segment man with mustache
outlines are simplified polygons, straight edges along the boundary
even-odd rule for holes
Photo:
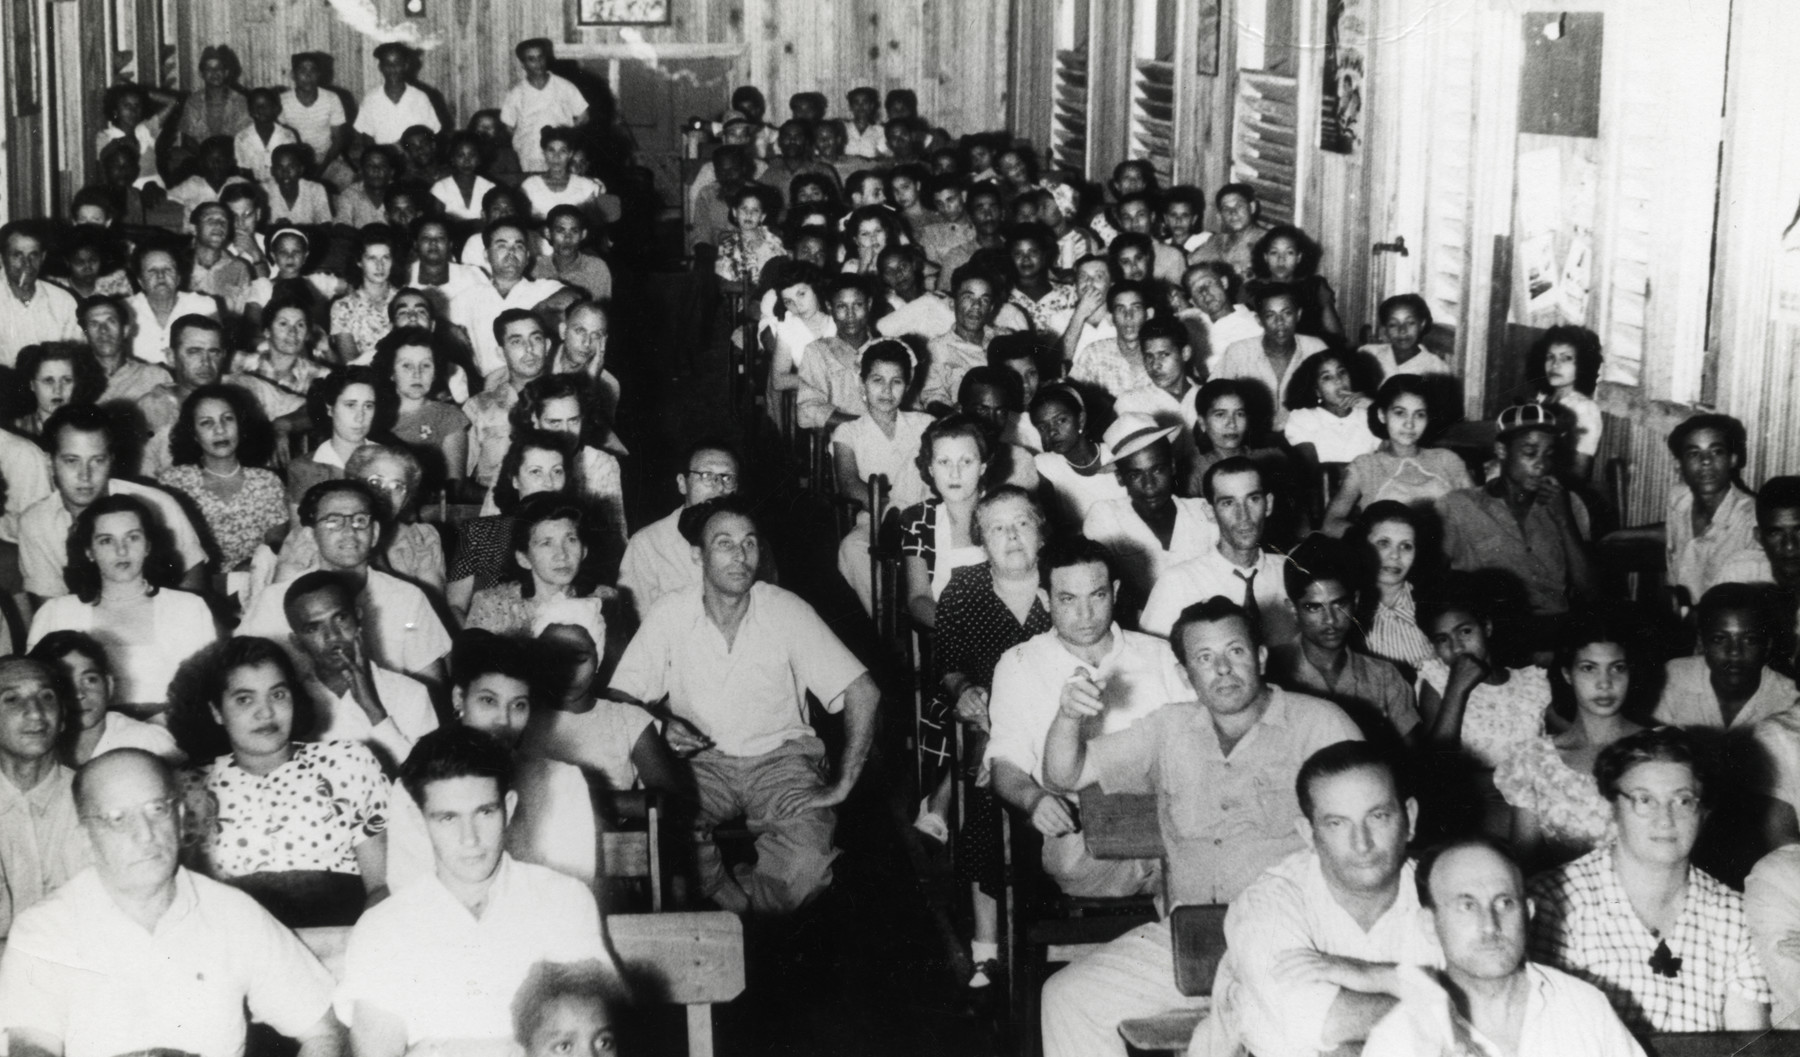
[[[285,614],[303,662],[304,686],[313,701],[315,729],[308,737],[317,741],[353,740],[372,748],[390,774],[409,755],[417,739],[437,728],[438,722],[427,688],[417,680],[373,663],[362,639],[362,615],[357,604],[357,586],[342,573],[315,569],[295,579],[283,595]]]
[[[678,525],[702,569],[702,585],[673,591],[652,604],[612,676],[612,696],[633,703],[651,703],[651,712],[682,722],[669,724],[683,750],[700,752],[691,760],[701,802],[697,820],[704,834],[697,859],[705,894],[727,910],[777,914],[795,912],[830,885],[836,805],[844,801],[856,784],[872,743],[879,692],[874,680],[810,606],[786,590],[756,580],[762,540],[746,501],[727,493],[683,510]],[[750,868],[727,872],[710,837],[711,827],[745,814],[756,837],[757,862]],[[845,713],[846,740],[834,781],[828,777],[824,746],[807,722],[807,690],[829,711]]]
[[[1081,689],[1065,695],[1046,739],[1044,775],[1051,787],[1072,790],[1098,783],[1106,791],[1155,790],[1159,825],[1168,854],[1168,903],[1173,905],[1232,903],[1266,869],[1303,850],[1302,833],[1292,824],[1300,806],[1294,783],[1304,761],[1326,746],[1362,738],[1355,725],[1335,704],[1265,684],[1262,672],[1268,654],[1243,608],[1226,598],[1216,597],[1185,608],[1172,631],[1171,644],[1198,701],[1170,703],[1132,726],[1090,738],[1083,727],[1104,708],[1099,696]],[[1042,1019],[1046,1056],[1125,1053],[1116,1029],[1118,1021],[1194,1003],[1175,989],[1167,919],[1138,928],[1058,973],[1045,984]]]
[[[1574,1053],[1599,1057],[1641,1057],[1643,1052],[1597,987],[1550,967],[1526,962],[1526,928],[1531,912],[1520,868],[1501,847],[1485,838],[1471,836],[1426,851],[1415,870],[1417,896],[1431,921],[1446,960],[1440,979],[1409,967],[1398,971],[1406,983],[1399,1007],[1372,1029],[1362,1052],[1389,1057],[1435,1057],[1451,1053],[1487,1054],[1504,1053],[1535,1057]]]
[[[7,935],[15,916],[41,900],[89,863],[87,848],[79,834],[76,807],[72,792],[74,772],[59,761],[55,752],[67,710],[60,675],[39,661],[15,657],[0,661],[0,937]]]

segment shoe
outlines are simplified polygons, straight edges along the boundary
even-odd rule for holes
[[[974,963],[974,971],[966,986],[971,989],[984,989],[990,986],[998,968],[998,962],[996,958]]]
[[[926,836],[931,838],[942,844],[948,844],[950,837],[950,833],[946,822],[943,817],[935,812],[923,810],[913,823],[914,828]]]

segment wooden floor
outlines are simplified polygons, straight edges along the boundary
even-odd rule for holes
[[[876,752],[854,796],[840,809],[835,884],[822,900],[786,921],[747,923],[747,991],[717,1013],[715,1035],[721,1057],[810,1057],[814,1055],[986,1055],[1000,1052],[991,1017],[960,983],[964,972],[953,966],[947,867],[911,831],[910,764],[898,740],[905,723],[884,721]],[[806,597],[859,654],[870,646],[859,607],[834,573],[835,535],[830,509],[795,490],[779,443],[770,427],[739,425],[727,395],[724,345],[717,328],[700,325],[692,284],[684,277],[653,277],[635,301],[645,309],[641,327],[616,327],[608,361],[626,389],[619,422],[639,464],[633,523],[667,512],[675,502],[673,478],[683,446],[699,436],[723,433],[748,451],[747,481],[766,535],[774,542],[781,583]],[[677,1052],[682,1027],[679,1009],[656,1013],[639,1053]],[[883,720],[910,720],[910,702],[890,696]],[[634,303],[621,291],[619,305]]]

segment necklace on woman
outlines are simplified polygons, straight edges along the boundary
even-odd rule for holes
[[[236,477],[242,473],[243,467],[241,463],[228,473],[221,473],[203,465],[202,469],[205,474],[222,479],[228,479]]]
[[[1094,445],[1094,456],[1084,463],[1077,463],[1074,459],[1065,457],[1072,468],[1078,471],[1092,470],[1100,460],[1102,454],[1098,445]]]

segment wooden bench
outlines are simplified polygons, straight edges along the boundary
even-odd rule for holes
[[[605,919],[606,930],[626,976],[641,1001],[680,1004],[686,1008],[689,1057],[710,1057],[714,1053],[712,1007],[741,995],[745,985],[743,929],[739,918],[724,911],[709,912],[612,915]],[[297,934],[333,975],[341,978],[349,928],[298,929]]]

